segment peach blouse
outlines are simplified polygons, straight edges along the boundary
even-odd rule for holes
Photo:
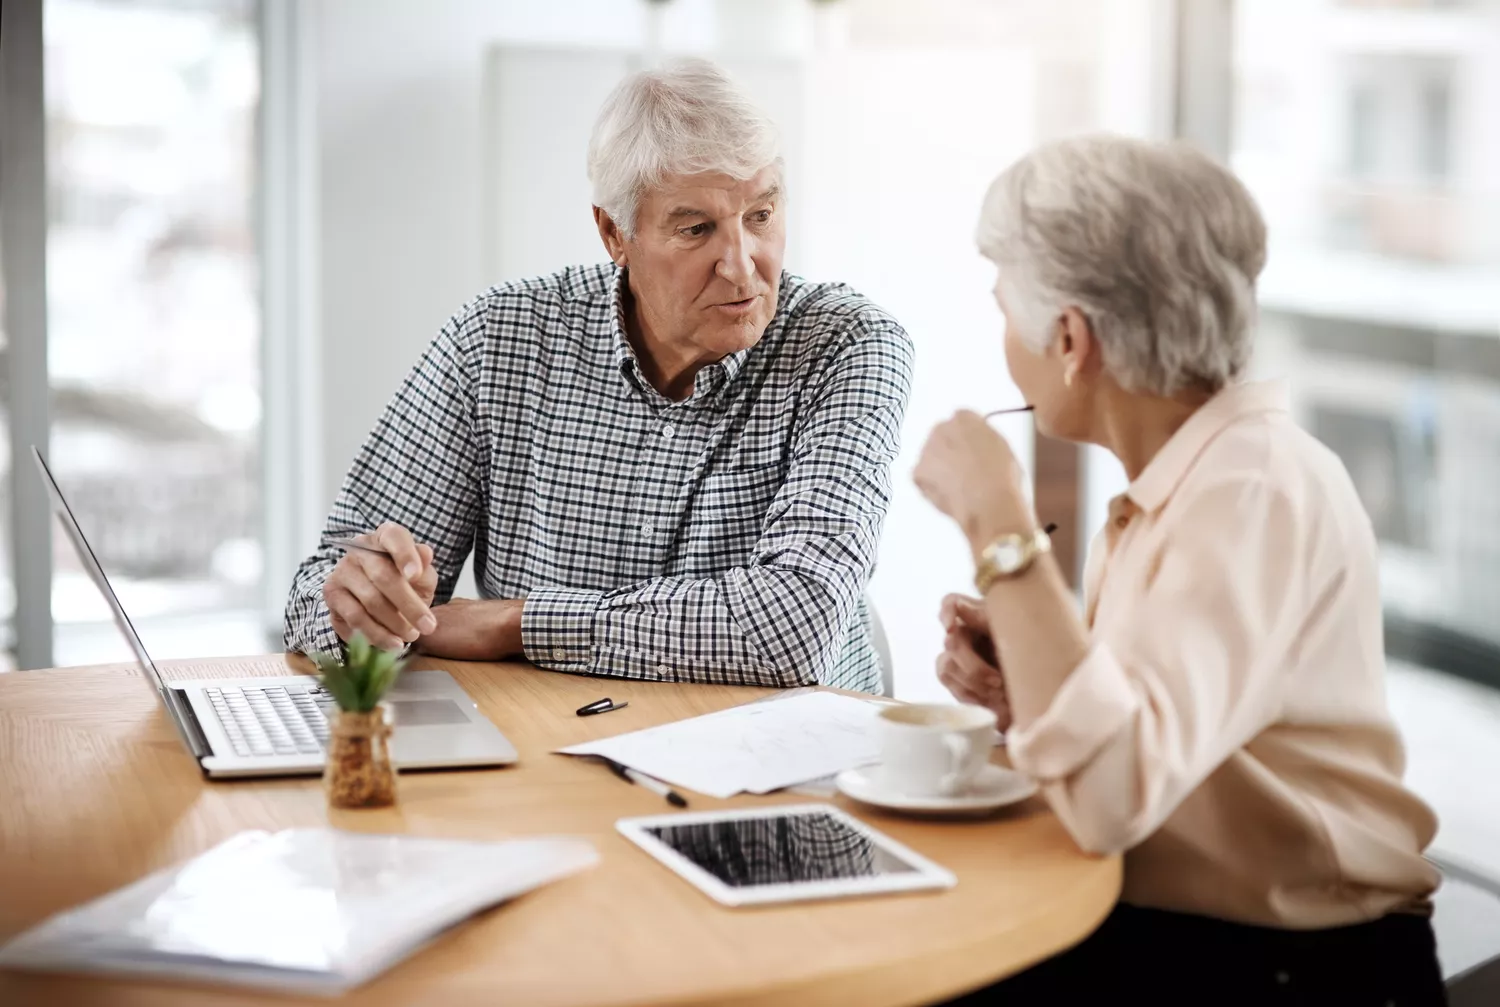
[[[1433,812],[1402,784],[1405,751],[1388,712],[1376,540],[1341,461],[1293,421],[1279,385],[1249,384],[1226,389],[1193,414],[1111,507],[1109,521],[1092,546],[1086,577],[1086,604],[1093,648],[1039,718],[1010,732],[1009,752],[1016,767],[1038,779],[1051,806],[1085,850],[1125,852],[1124,902],[1286,928],[1322,928],[1365,921],[1395,910],[1425,912],[1439,875],[1420,855],[1437,829]]]

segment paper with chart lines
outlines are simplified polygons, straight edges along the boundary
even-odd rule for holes
[[[743,792],[761,794],[828,776],[878,761],[878,751],[873,735],[873,722],[880,704],[839,694],[811,692],[771,702],[757,702],[657,727],[563,748],[561,754],[603,756],[668,783],[719,799]]]

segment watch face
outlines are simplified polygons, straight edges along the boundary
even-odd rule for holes
[[[995,565],[1001,572],[1012,572],[1019,568],[1023,561],[1023,549],[1021,544],[1013,540],[1009,540],[995,544],[992,554]]]

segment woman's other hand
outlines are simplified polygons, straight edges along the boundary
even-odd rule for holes
[[[1008,696],[983,608],[978,600],[958,595],[949,595],[942,603],[940,618],[946,632],[944,650],[936,661],[938,679],[958,701],[986,707],[996,713],[998,729],[1005,731],[1010,728],[1012,717]]]

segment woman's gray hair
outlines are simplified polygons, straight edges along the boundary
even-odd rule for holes
[[[635,233],[640,199],[668,176],[720,172],[738,180],[749,179],[766,167],[781,164],[779,134],[772,120],[718,67],[706,59],[686,58],[626,77],[607,98],[596,121],[588,148],[588,175],[593,187],[593,200],[630,239]]]
[[[1044,351],[1056,334],[1055,320],[1070,306],[1088,317],[1110,375],[1128,390],[1168,396],[1187,389],[1216,392],[1241,374],[1250,359],[1256,313],[1255,284],[1266,260],[1266,225],[1246,187],[1226,169],[1187,144],[1150,142],[1111,136],[1092,136],[1057,141],[1038,148],[1005,171],[987,192],[977,233],[980,251],[1000,268],[1000,290],[1021,338],[1037,352]]]

